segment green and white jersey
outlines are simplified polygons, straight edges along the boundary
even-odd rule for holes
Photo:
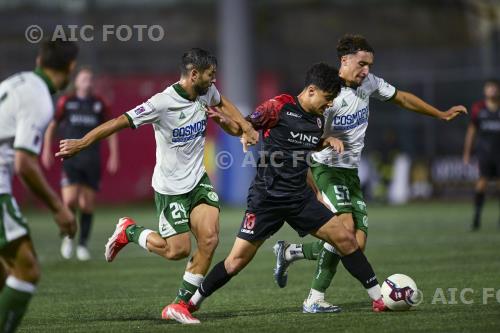
[[[361,85],[355,88],[343,86],[340,93],[335,99],[332,107],[325,110],[325,124],[323,137],[327,137],[332,136],[341,140],[344,145],[344,152],[341,154],[336,153],[331,147],[326,148],[319,152],[313,154],[313,159],[318,162],[329,166],[354,169],[359,167],[364,141],[365,133],[368,125],[369,111],[369,98],[373,97],[379,100],[384,101],[390,100],[396,93],[397,89],[382,79],[370,73],[363,81]]]
[[[43,73],[27,72],[21,72],[10,77],[0,83],[0,194],[12,194],[12,180],[14,172],[14,153],[16,149],[23,149],[39,156],[41,149],[45,131],[54,114],[54,109],[49,88],[53,87]]]
[[[145,124],[152,124],[154,129],[156,144],[156,163],[152,179],[152,186],[157,193],[168,195],[172,195],[188,193],[196,186],[205,173],[204,161],[204,149],[207,120],[206,111],[208,107],[218,105],[222,99],[216,87],[212,85],[206,94],[198,97],[193,101],[189,100],[187,95],[178,82],[149,99],[149,100],[130,111],[125,113],[133,127],[138,127]]]

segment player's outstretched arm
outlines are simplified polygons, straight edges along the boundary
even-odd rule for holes
[[[434,117],[442,120],[449,121],[453,119],[462,113],[466,114],[467,110],[464,106],[460,105],[452,107],[446,111],[441,111],[432,106],[413,94],[408,92],[401,91],[397,91],[396,95],[391,101],[403,108],[412,111],[422,114]]]
[[[15,160],[14,164],[15,172],[29,190],[35,194],[42,202],[48,206],[53,213],[54,218],[60,229],[61,234],[73,237],[76,231],[76,223],[73,213],[65,206],[57,195],[52,189],[46,180],[39,165],[37,155],[21,150],[16,150],[15,155]]]
[[[244,133],[243,132],[240,126],[234,121],[225,116],[220,112],[211,108],[210,107],[207,111],[207,116],[216,122],[224,131],[230,135],[235,136],[240,136]]]
[[[123,129],[131,126],[129,120],[124,114],[118,117],[110,120],[93,129],[82,138],[80,139],[65,139],[60,141],[59,151],[54,155],[63,159],[67,159],[96,142],[101,140]]]
[[[216,110],[221,113],[225,116],[230,120],[235,122],[241,129],[242,133],[242,140],[248,145],[253,145],[257,144],[259,138],[259,134],[247,120],[243,116],[233,103],[231,102],[225,97],[221,95],[221,101],[219,105],[215,106]]]
[[[464,147],[463,154],[463,163],[465,164],[469,164],[470,160],[471,152],[476,133],[476,128],[474,124],[470,123],[468,126],[465,137]]]

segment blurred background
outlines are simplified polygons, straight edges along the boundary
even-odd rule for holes
[[[44,37],[51,36],[62,25],[68,33],[74,26],[81,51],[79,63],[93,68],[97,75],[96,92],[108,102],[115,116],[122,114],[177,80],[179,60],[183,52],[192,47],[211,49],[219,58],[217,85],[221,92],[235,102],[243,113],[247,113],[264,100],[282,92],[297,94],[302,89],[305,70],[314,62],[325,61],[337,64],[335,47],[338,39],[345,33],[358,33],[366,36],[375,50],[375,64],[371,72],[402,90],[408,90],[442,110],[461,103],[468,107],[481,98],[484,79],[500,77],[500,1],[494,0],[237,0],[70,0],[0,0],[0,76],[2,80],[15,72],[33,69],[38,44],[28,42],[25,32],[33,24],[43,29]],[[464,166],[461,158],[468,115],[449,124],[399,109],[390,103],[382,103],[372,99],[371,112],[362,167],[360,171],[367,197],[372,201],[402,203],[410,200],[449,199],[465,198],[472,195],[474,180],[479,176],[476,163]],[[121,168],[115,176],[104,175],[99,199],[102,204],[148,200],[152,198],[150,183],[155,157],[153,130],[149,125],[134,131],[126,130],[119,133]],[[206,164],[221,197],[228,204],[239,205],[245,203],[247,188],[253,174],[253,168],[241,166],[244,160],[238,139],[223,134],[211,123],[207,135]],[[132,38],[123,41],[113,35],[104,41],[102,32],[107,24],[116,27],[137,25],[158,26],[165,32],[160,41],[140,37],[134,29]],[[230,151],[234,159],[230,168],[220,167],[220,152]],[[57,187],[60,176],[60,167],[48,171],[52,184]],[[25,201],[31,198],[17,185],[16,196]],[[81,26],[92,25],[92,34],[80,35]],[[103,154],[107,154],[107,145],[103,145]]]

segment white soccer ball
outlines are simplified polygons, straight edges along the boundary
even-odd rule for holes
[[[402,274],[393,274],[384,281],[381,287],[382,294],[384,303],[390,310],[401,311],[409,310],[411,307],[419,304],[421,300],[421,294],[417,288],[417,286],[413,279],[406,275]]]

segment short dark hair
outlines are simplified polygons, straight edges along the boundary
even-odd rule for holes
[[[182,59],[181,68],[181,72],[183,75],[187,74],[190,70],[194,68],[200,71],[203,71],[211,67],[209,66],[217,67],[217,59],[214,55],[207,51],[200,48],[193,48],[183,54]]]
[[[337,55],[339,59],[345,55],[351,54],[355,54],[359,51],[364,51],[368,52],[375,53],[373,48],[363,36],[361,35],[346,34],[338,41],[337,48]]]
[[[310,85],[314,85],[325,92],[334,94],[335,96],[339,93],[341,86],[341,81],[339,77],[338,69],[326,63],[321,62],[315,64],[309,68],[306,74],[305,81],[305,87]]]
[[[68,71],[71,63],[73,61],[77,58],[78,52],[78,45],[74,42],[61,39],[56,39],[54,40],[46,40],[41,43],[38,54],[40,58],[40,66],[51,69],[55,70],[64,71]]]
[[[497,86],[498,87],[500,87],[500,80],[499,80],[495,78],[489,78],[485,80],[484,85],[491,84],[493,84]]]

